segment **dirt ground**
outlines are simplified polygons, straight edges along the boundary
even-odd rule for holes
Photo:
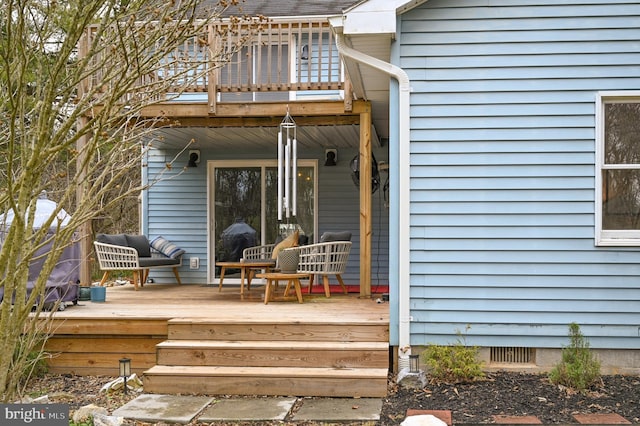
[[[404,419],[408,409],[439,410],[452,410],[453,424],[494,423],[492,415],[535,415],[545,424],[577,423],[571,414],[616,413],[635,424],[640,424],[640,376],[603,376],[598,386],[583,394],[551,384],[544,375],[500,372],[487,374],[485,380],[457,385],[429,383],[423,388],[415,390],[398,386],[390,376],[388,396],[384,398],[381,419],[375,423],[363,423],[369,426],[398,426]],[[124,395],[121,391],[110,393],[100,392],[101,386],[115,378],[111,377],[86,377],[48,374],[44,377],[32,380],[27,389],[27,394],[36,395],[48,394],[51,402],[69,403],[72,411],[80,407],[91,403],[104,407],[111,412],[135,397],[135,392]],[[296,423],[284,421],[271,423],[280,426],[294,425],[309,426],[317,423]],[[234,423],[216,422],[209,425],[256,425],[256,422]],[[143,426],[148,424],[126,420],[127,425]],[[357,423],[344,423],[349,426]],[[193,422],[201,425],[208,424]]]

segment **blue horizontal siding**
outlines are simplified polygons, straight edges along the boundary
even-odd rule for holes
[[[495,31],[507,30],[516,31],[524,31],[543,28],[564,29],[591,29],[624,28],[628,27],[630,21],[624,18],[633,18],[640,15],[640,5],[632,2],[622,2],[614,0],[610,2],[601,1],[597,4],[587,5],[582,2],[568,2],[564,5],[559,3],[540,6],[528,1],[506,7],[502,7],[492,2],[488,4],[481,1],[471,1],[462,7],[452,8],[447,4],[430,5],[410,12],[411,19],[407,19],[402,31],[413,32],[419,32],[428,28],[428,32],[447,32],[452,30],[451,21],[455,22],[455,31],[480,31],[485,32],[485,36],[490,36]],[[580,10],[575,9],[579,6]]]
[[[513,173],[510,169],[520,170],[519,165],[528,165],[533,167],[543,165],[559,165],[586,164],[593,163],[595,157],[593,152],[578,153],[574,152],[536,153],[513,153],[505,152],[497,153],[494,152],[490,153],[476,153],[473,158],[474,162],[473,166],[504,166],[500,169],[502,172]],[[469,158],[468,154],[449,153],[432,153],[426,154],[414,153],[411,160],[422,165],[429,166],[453,166],[460,165],[469,166]],[[549,174],[546,170],[538,170],[535,172],[539,175],[545,176]]]
[[[543,271],[535,275],[519,275],[516,282],[512,276],[500,273],[501,271],[496,270],[490,273],[480,274],[471,273],[467,274],[460,273],[456,274],[432,274],[428,276],[416,274],[412,275],[412,284],[417,284],[413,290],[416,294],[421,296],[446,294],[448,290],[454,291],[459,287],[472,287],[478,289],[500,288],[505,294],[510,295],[514,288],[520,289],[531,288],[547,299],[546,294],[549,288],[560,289],[573,292],[576,288],[585,292],[595,291],[606,301],[606,293],[602,291],[602,277],[594,275],[579,275],[579,281],[575,276],[545,275]],[[615,288],[628,290],[637,288],[637,277],[630,275],[616,277]],[[609,285],[608,289],[613,288]]]
[[[593,91],[602,90],[614,90],[619,89],[620,83],[613,82],[607,78],[591,79],[561,78],[537,80],[530,80],[524,77],[516,79],[488,79],[481,81],[472,81],[470,75],[468,80],[464,80],[456,81],[455,87],[450,85],[450,81],[430,81],[412,84],[412,89],[431,93],[450,92],[457,93],[478,92],[483,93],[495,91],[514,91],[523,93],[531,91],[543,91],[554,90],[561,86],[563,90],[589,90]],[[629,67],[630,72],[637,71],[623,78],[626,87],[631,87],[635,88],[640,86],[640,79],[637,75],[638,67]],[[418,78],[411,75],[410,69],[408,72],[410,78]]]
[[[563,177],[554,179],[550,178],[530,177],[517,178],[508,176],[500,177],[488,177],[482,176],[475,179],[464,177],[448,177],[428,179],[416,179],[411,188],[416,190],[425,189],[477,189],[481,190],[504,189],[555,189],[560,187],[567,188],[593,188],[593,179],[590,180],[578,177]]]
[[[549,214],[544,216],[530,213],[520,214],[510,213],[479,215],[475,212],[472,214],[462,214],[457,212],[446,217],[436,214],[426,215],[422,214],[412,221],[412,225],[420,229],[431,238],[435,237],[430,231],[439,227],[465,226],[470,227],[525,226],[535,227],[544,226],[593,226],[593,218],[591,214],[576,215],[570,216],[563,214]]]
[[[516,153],[517,152],[544,152],[548,153],[555,152],[587,152],[594,155],[594,143],[593,139],[579,140],[566,140],[549,139],[545,140],[520,140],[515,145],[512,140],[504,141],[495,140],[485,143],[479,140],[469,141],[416,141],[412,143],[412,152],[417,154],[426,153],[465,153],[469,154],[474,152],[485,153],[496,153],[500,154],[506,152]]]
[[[481,192],[469,189],[466,189],[453,191],[441,189],[434,189],[427,191],[416,193],[412,199],[415,202],[426,202],[439,201],[444,203],[449,202],[455,202],[461,200],[468,202],[485,202],[490,201],[494,202],[507,201],[513,202],[522,201],[534,201],[538,202],[561,201],[567,202],[572,201],[585,201],[592,202],[594,198],[592,188],[587,188],[580,190],[575,189],[569,193],[565,191],[548,189],[541,191],[534,189],[519,189],[503,189]],[[414,218],[415,221],[421,218]]]
[[[412,262],[418,263],[423,262],[433,265],[440,263],[463,264],[480,263],[490,265],[499,265],[506,268],[516,265],[522,265],[527,268],[531,265],[536,268],[540,264],[561,269],[565,264],[569,267],[568,273],[572,273],[573,263],[590,262],[585,268],[592,270],[600,268],[602,264],[620,264],[622,268],[626,268],[630,273],[636,273],[640,271],[640,264],[635,263],[639,255],[638,251],[622,252],[610,252],[602,253],[591,251],[579,251],[523,250],[515,251],[486,249],[481,251],[473,250],[457,250],[458,259],[452,259],[449,251],[431,250],[427,248],[412,253]],[[513,236],[518,236],[522,233],[516,229]],[[594,275],[600,275],[596,271]]]
[[[640,248],[596,248],[594,244],[595,144],[595,102],[597,90],[634,90],[640,87],[640,45],[637,41],[640,21],[640,4],[636,1],[432,0],[402,15],[398,63],[411,78],[411,201],[410,210],[411,344],[444,343],[456,341],[456,331],[472,326],[466,335],[469,343],[487,346],[560,347],[567,344],[568,323],[578,322],[594,348],[640,348]]]
[[[625,288],[610,288],[604,296],[598,289],[584,289],[581,293],[581,300],[576,300],[571,298],[573,288],[561,287],[545,287],[545,294],[541,294],[539,287],[543,285],[543,281],[539,280],[533,284],[537,287],[520,287],[516,289],[510,288],[508,292],[504,287],[491,287],[477,288],[473,286],[468,286],[450,287],[446,288],[446,295],[454,299],[449,299],[460,303],[473,297],[479,297],[494,302],[506,300],[512,302],[513,298],[511,291],[517,291],[519,296],[518,305],[512,305],[512,310],[523,311],[528,311],[527,303],[534,301],[539,303],[545,302],[551,297],[555,302],[564,303],[568,301],[575,301],[578,303],[587,301],[592,302],[597,302],[613,300],[614,301],[625,300],[629,290]],[[438,300],[438,292],[431,292],[424,288],[419,288],[415,290],[414,294],[423,296],[424,300],[428,298],[433,301]],[[601,306],[597,306],[597,311],[601,310]],[[469,309],[465,305],[462,309]],[[575,305],[570,307],[575,310]]]
[[[521,324],[510,322],[491,324],[477,323],[469,324],[470,328],[465,336],[465,343],[469,345],[486,345],[486,341],[492,339],[497,335],[504,336],[504,340],[508,340],[510,346],[519,347],[558,348],[569,345],[568,332],[568,327],[544,322],[544,317],[522,317],[526,321]],[[634,337],[637,337],[638,327],[621,324],[610,325],[604,329],[598,324],[591,325],[590,318],[599,319],[591,314],[585,314],[579,321],[582,333],[589,338],[590,345],[594,348],[613,347],[617,349],[637,349],[637,344],[634,343]],[[450,330],[454,329],[464,332],[465,328],[460,328],[459,323],[441,322],[434,322],[426,329],[423,324],[412,328],[412,341],[422,345],[431,344],[443,344],[455,342],[458,336],[451,337]],[[566,319],[570,322],[574,322],[577,317],[568,315]],[[425,336],[429,336],[427,340],[423,340]]]

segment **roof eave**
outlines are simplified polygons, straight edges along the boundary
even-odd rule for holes
[[[366,34],[388,34],[395,35],[396,31],[396,16],[414,8],[424,3],[429,0],[365,0],[347,9],[342,15],[342,22],[343,32],[345,35]]]

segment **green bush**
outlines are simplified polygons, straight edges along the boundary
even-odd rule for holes
[[[437,380],[449,383],[455,383],[472,381],[484,377],[482,369],[483,363],[478,360],[479,348],[475,346],[470,347],[466,345],[466,338],[458,329],[456,332],[458,336],[456,343],[452,345],[429,345],[422,354],[423,360],[433,378]],[[468,331],[470,327],[467,325],[466,330]]]
[[[93,418],[91,417],[79,423],[74,422],[71,418],[69,421],[69,426],[94,426]]]
[[[588,339],[584,337],[578,324],[572,322],[569,327],[570,344],[562,349],[562,359],[552,370],[549,375],[550,381],[555,384],[559,384],[580,391],[585,391],[593,385],[600,379],[600,363],[590,351]]]

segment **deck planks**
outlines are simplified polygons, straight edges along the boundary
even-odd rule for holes
[[[137,292],[131,285],[107,287],[106,303],[82,302],[54,314],[52,334],[45,348],[52,355],[48,362],[50,371],[60,373],[118,376],[118,358],[127,357],[132,360],[132,370],[140,375],[155,368],[159,356],[167,356],[170,363],[195,363],[193,353],[186,350],[170,353],[162,353],[163,342],[176,337],[188,340],[204,340],[211,337],[211,321],[215,320],[216,328],[215,335],[225,341],[249,340],[240,344],[245,346],[234,353],[233,345],[202,355],[214,364],[226,355],[237,358],[237,363],[247,365],[248,360],[255,359],[255,349],[271,343],[271,348],[257,359],[270,367],[296,360],[302,360],[298,368],[310,367],[323,361],[344,372],[361,364],[380,370],[386,370],[388,357],[388,304],[380,304],[371,299],[363,299],[355,295],[304,295],[304,304],[277,299],[265,306],[263,302],[264,287],[255,282],[250,291],[240,300],[240,286],[226,285],[220,293],[217,285],[175,284],[147,284]],[[358,393],[357,378],[344,376],[345,386],[334,383],[328,378],[318,378],[314,393],[341,392]],[[275,377],[258,380],[264,385],[285,391],[294,385],[278,385]],[[253,379],[247,378],[237,383],[236,392],[256,389]],[[192,390],[207,379],[191,377],[183,381],[185,387]],[[343,349],[328,348],[332,356],[322,355],[322,348],[343,342]],[[156,375],[148,384],[157,383],[162,388]],[[303,382],[290,377],[283,382]],[[354,341],[365,341],[370,343],[347,343]],[[283,325],[295,325],[292,330]],[[375,380],[383,381],[379,373]],[[247,323],[252,332],[247,334]],[[231,378],[228,387],[235,382]],[[207,343],[212,346],[221,344]]]

